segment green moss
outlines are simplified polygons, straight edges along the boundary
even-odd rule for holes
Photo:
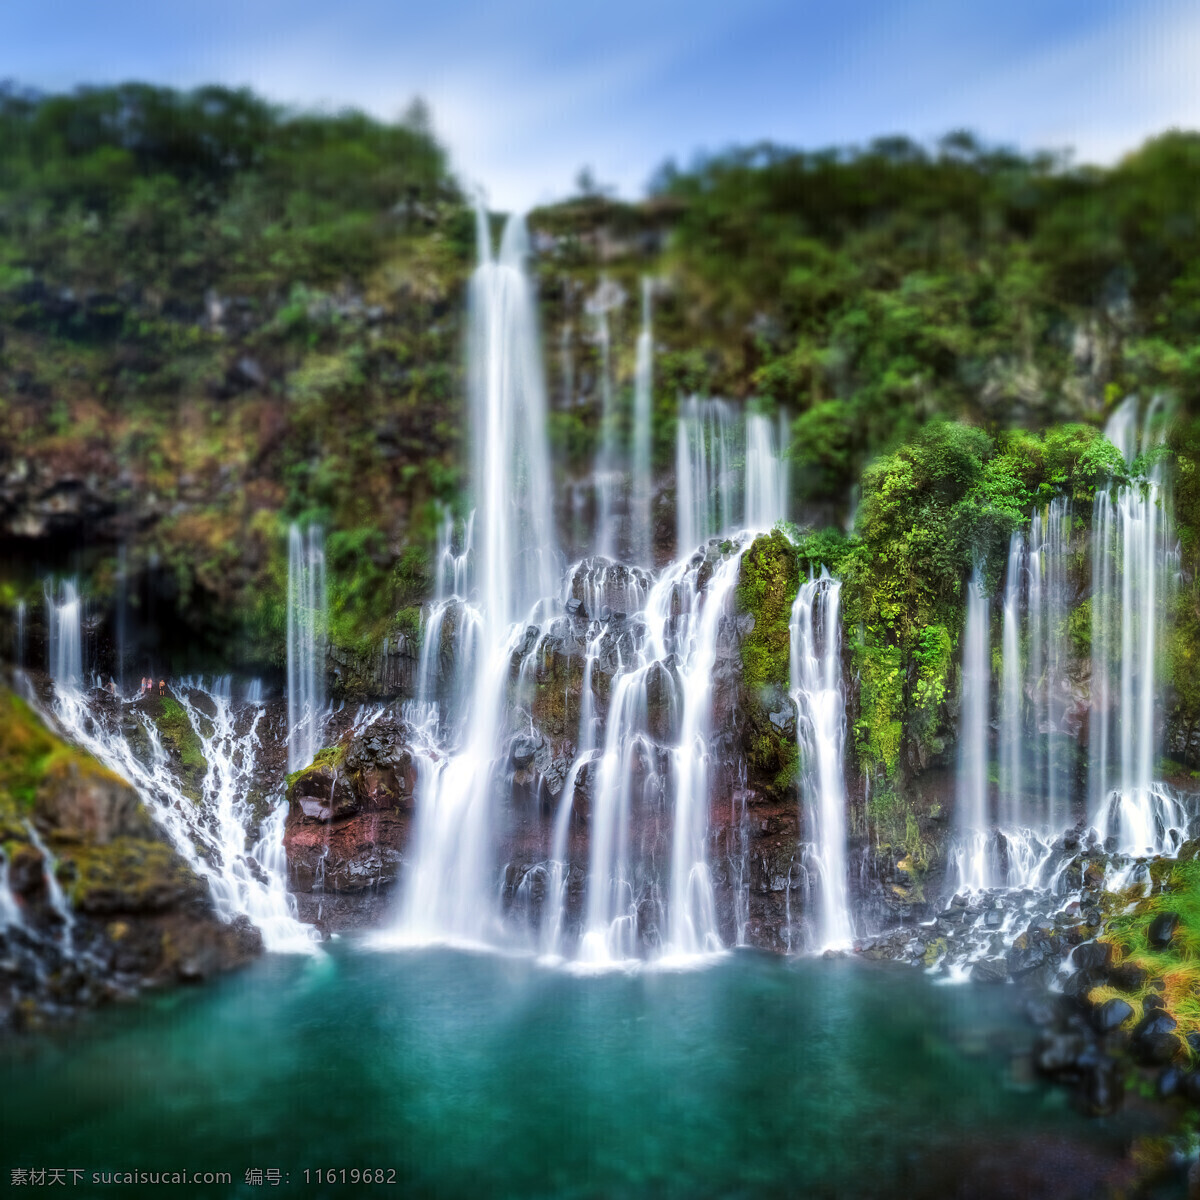
[[[325,767],[336,768],[340,766],[344,760],[347,748],[341,743],[334,746],[323,748],[316,753],[312,762],[296,771],[288,774],[285,779],[289,791],[296,781],[307,774],[321,769]]]
[[[92,911],[143,911],[165,906],[176,901],[181,892],[204,892],[203,886],[183,859],[164,841],[120,836],[103,845],[70,843],[58,847],[57,874],[73,907]]]
[[[59,738],[44,725],[25,701],[6,690],[0,689],[0,836],[8,835],[25,840],[23,821],[33,814],[39,792],[46,781],[69,769],[118,782],[120,778],[87,754]]]
[[[753,628],[741,638],[741,650],[745,686],[752,692],[769,685],[787,686],[789,678],[790,644],[789,624],[792,605],[799,589],[799,575],[796,548],[782,532],[777,531],[757,538],[742,557],[736,594],[738,610],[755,618]]]
[[[171,696],[152,698],[148,703],[150,717],[158,730],[163,743],[175,756],[179,764],[181,791],[196,803],[202,799],[202,784],[208,768],[201,740],[180,703]]]

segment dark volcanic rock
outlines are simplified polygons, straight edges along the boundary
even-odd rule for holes
[[[998,959],[981,959],[974,964],[971,971],[971,978],[973,982],[992,983],[1004,983],[1008,977],[1008,969],[1004,960]]]
[[[1101,1033],[1107,1033],[1120,1027],[1134,1012],[1132,1006],[1122,999],[1112,998],[1104,1003],[1094,1010],[1092,1019],[1094,1027]]]
[[[1113,948],[1111,944],[1100,942],[1091,942],[1078,946],[1075,950],[1072,957],[1072,961],[1077,970],[1097,972],[1104,972],[1111,963],[1113,955]]]
[[[1177,913],[1167,912],[1154,917],[1147,930],[1147,939],[1151,948],[1158,949],[1164,949],[1169,946],[1179,925],[1180,919]]]
[[[1109,974],[1109,979],[1113,986],[1123,991],[1130,992],[1135,992],[1141,989],[1149,974],[1146,969],[1131,962],[1123,962],[1112,968]]]

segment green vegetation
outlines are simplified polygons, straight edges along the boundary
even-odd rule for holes
[[[0,838],[24,840],[28,837],[23,823],[34,816],[40,791],[47,781],[70,769],[107,780],[120,782],[118,778],[88,755],[60,739],[47,728],[24,701],[6,689],[0,689]]]
[[[1180,1037],[1200,1031],[1200,867],[1200,846],[1193,843],[1181,849],[1179,860],[1156,863],[1151,894],[1143,895],[1145,888],[1111,898],[1104,939],[1114,945],[1118,962],[1129,962],[1147,970],[1146,985],[1129,994],[1109,987],[1096,989],[1091,998],[1098,1002],[1118,994],[1136,1010],[1130,1024],[1141,1016],[1143,1003],[1151,982],[1161,979],[1165,1005],[1178,1022]],[[1164,911],[1178,914],[1179,924],[1169,946],[1162,950],[1151,948],[1147,935],[1150,922]]]
[[[799,588],[799,579],[796,550],[792,542],[779,530],[768,535],[758,537],[742,557],[736,595],[738,610],[753,617],[753,628],[740,639],[746,688],[756,690],[771,685],[787,687],[789,677],[789,625],[791,610]]]
[[[159,733],[164,747],[175,756],[179,764],[181,789],[192,800],[198,802],[201,798],[202,783],[208,769],[201,740],[180,703],[171,696],[152,698],[144,702]]]
[[[303,776],[327,767],[333,769],[339,768],[345,758],[346,746],[340,743],[334,746],[322,748],[315,754],[312,762],[294,772],[287,774],[286,779],[286,787],[290,790],[294,783]]]

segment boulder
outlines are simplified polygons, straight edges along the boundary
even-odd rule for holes
[[[410,731],[403,722],[387,717],[381,717],[354,738],[347,749],[344,761],[344,766],[362,811],[380,811],[396,807],[411,809],[414,799],[417,772],[410,745]]]
[[[1147,940],[1151,948],[1160,950],[1169,947],[1178,927],[1180,922],[1179,914],[1172,912],[1166,912],[1158,915],[1151,921],[1147,931]]]
[[[1113,946],[1108,943],[1094,941],[1076,947],[1072,956],[1072,961],[1077,970],[1096,972],[1105,972],[1110,965],[1113,957]]]
[[[1173,1016],[1161,1009],[1150,1009],[1136,1025],[1130,1038],[1134,1052],[1142,1062],[1152,1065],[1164,1065],[1174,1060],[1182,1050],[1182,1040],[1176,1035],[1177,1023]]]
[[[344,771],[339,767],[322,764],[308,769],[295,778],[289,790],[289,797],[307,819],[325,822],[343,819],[359,812],[362,806]]]
[[[1112,998],[1100,1005],[1093,1011],[1092,1018],[1093,1025],[1100,1034],[1108,1033],[1118,1028],[1133,1015],[1134,1011],[1131,1005],[1121,998]]]
[[[1109,975],[1110,981],[1114,987],[1126,992],[1135,992],[1140,990],[1145,983],[1149,973],[1146,969],[1132,962],[1122,962],[1110,970]]]
[[[1055,1075],[1062,1073],[1073,1067],[1077,1058],[1084,1049],[1084,1039],[1078,1034],[1050,1031],[1040,1036],[1035,1047],[1034,1062],[1037,1069],[1044,1074]]]
[[[975,962],[971,971],[971,981],[979,983],[996,984],[1005,982],[1008,977],[1008,970],[1006,962],[1001,959],[982,959]]]

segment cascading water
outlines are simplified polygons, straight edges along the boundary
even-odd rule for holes
[[[596,294],[588,303],[588,309],[594,314],[596,325],[595,337],[600,357],[600,388],[601,398],[600,441],[594,468],[594,478],[597,496],[597,520],[595,544],[600,555],[611,556],[615,551],[617,542],[616,509],[622,477],[618,461],[617,434],[617,416],[612,371],[612,356],[608,312],[620,302],[621,292],[603,278]]]
[[[61,691],[80,689],[83,681],[82,642],[82,605],[75,580],[69,579],[61,582],[56,590],[51,580],[46,581],[45,588],[48,640],[48,671],[57,689]]]
[[[689,956],[722,948],[717,928],[713,889],[706,854],[709,801],[709,767],[711,755],[711,709],[719,625],[737,580],[741,553],[729,556],[717,566],[707,584],[699,617],[688,620],[686,634],[675,650],[682,692],[681,736],[673,757],[675,791],[672,848],[668,948],[673,955]],[[652,636],[662,637],[652,627]]]
[[[21,668],[25,666],[26,616],[26,601],[22,599],[17,602],[14,641],[14,663],[16,667]]]
[[[840,622],[840,583],[823,570],[820,577],[803,582],[792,608],[789,625],[790,647],[790,693],[798,711],[797,733],[801,758],[801,795],[811,848],[805,862],[818,879],[814,935],[817,949],[849,946],[853,937],[847,892],[846,827],[846,799],[844,779],[845,698],[842,684]]]
[[[1064,496],[1035,511],[1026,534],[1014,532],[1010,539],[1002,603],[1002,629],[998,726],[998,821],[1003,853],[994,865],[995,882],[1017,887],[1039,884],[1051,855],[1054,839],[1071,824],[1075,789],[1073,742],[1081,718],[1068,673],[1069,621],[1078,596],[1071,569],[1076,554],[1071,504]]]
[[[65,734],[136,788],[154,819],[167,833],[178,851],[209,885],[218,913],[226,919],[245,914],[261,931],[266,949],[283,952],[312,951],[314,932],[296,920],[294,900],[288,894],[282,837],[287,805],[281,797],[263,824],[255,843],[247,847],[247,831],[254,819],[246,798],[250,792],[260,743],[258,728],[265,712],[260,703],[233,707],[228,678],[206,687],[200,680],[185,680],[172,691],[197,737],[207,764],[198,799],[185,793],[173,771],[152,718],[135,708],[136,734],[127,734],[124,722],[109,724],[93,713],[78,691],[56,690],[52,713]]]
[[[1139,426],[1139,401],[1131,396],[1115,411],[1105,431],[1138,478],[1097,491],[1094,502],[1092,544],[1092,694],[1089,766],[1089,789],[1092,818],[1103,837],[1115,836],[1124,852],[1134,854],[1172,850],[1183,835],[1186,823],[1178,803],[1154,777],[1158,740],[1156,659],[1170,590],[1178,570],[1178,549],[1170,523],[1164,468],[1155,453],[1161,442],[1162,405],[1157,398],[1150,403]]]
[[[989,603],[978,568],[969,583],[965,625],[962,643],[962,694],[958,738],[958,761],[956,787],[956,843],[953,853],[959,886],[971,889],[981,889],[994,884],[995,869],[991,861],[988,812],[988,732],[990,677],[989,650]]]
[[[326,583],[323,532],[319,526],[310,526],[304,535],[294,522],[289,528],[289,549],[287,635],[288,767],[291,773],[307,766],[321,747],[326,641]]]
[[[738,528],[759,532],[771,529],[778,520],[788,517],[788,472],[783,450],[786,445],[786,416],[781,410],[776,429],[768,416],[748,412],[741,421],[727,401],[692,397],[681,404],[676,443],[676,486],[677,550],[682,555],[711,536],[727,536]]]
[[[419,751],[421,791],[414,840],[414,862],[406,886],[400,933],[407,939],[485,939],[496,917],[492,837],[496,765],[500,755],[504,696],[513,648],[524,623],[536,615],[540,600],[553,595],[557,550],[553,532],[545,400],[532,287],[524,270],[529,247],[524,222],[514,216],[506,225],[498,259],[493,260],[486,216],[480,211],[478,223],[480,261],[470,286],[469,385],[476,483],[476,575],[480,600],[477,646],[471,666],[473,678],[460,727],[464,734],[448,747],[427,745]]]
[[[612,679],[603,749],[599,758],[591,817],[587,909],[578,957],[589,964],[607,964],[634,958],[659,910],[647,861],[633,862],[633,822],[640,816],[644,821],[663,799],[671,816],[667,925],[661,945],[665,959],[684,959],[721,948],[706,850],[712,751],[710,721],[721,622],[738,575],[741,552],[720,559],[708,574],[706,557],[697,554],[666,569],[651,589],[643,615],[647,631],[636,660]]]
[[[678,422],[676,444],[676,505],[677,553],[683,555],[712,536],[720,536],[730,531],[741,503],[738,485],[740,481],[734,468],[736,445],[736,426],[733,410],[726,401],[693,397],[682,403]]]
[[[652,566],[652,494],[651,459],[653,348],[651,316],[652,281],[646,276],[642,281],[642,325],[636,348],[630,514],[630,548],[632,561],[644,566]]]
[[[761,414],[747,413],[745,444],[745,508],[744,525],[747,530],[762,531],[770,530],[775,523],[788,516],[788,464],[781,451],[786,444],[786,414],[781,410],[778,417],[778,428],[774,429],[770,418]]]

